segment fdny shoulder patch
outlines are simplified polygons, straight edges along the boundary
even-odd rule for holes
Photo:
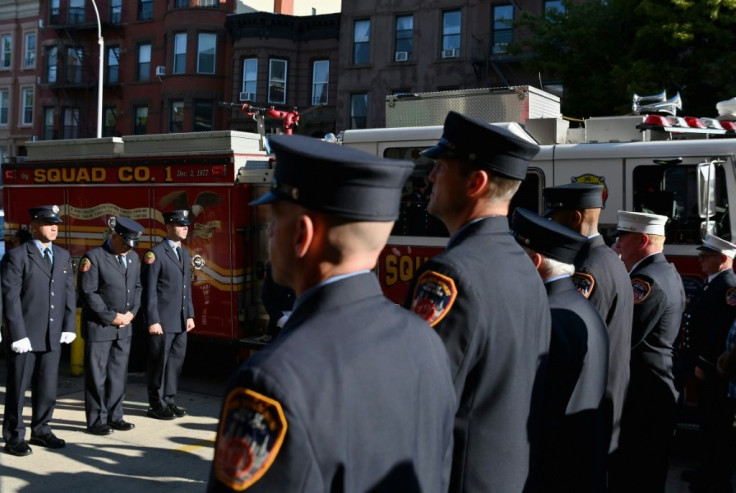
[[[413,295],[411,309],[433,327],[443,319],[450,310],[457,296],[457,290],[453,279],[449,277],[434,271],[426,271],[420,277],[417,282]]]
[[[153,251],[147,251],[145,254],[143,259],[144,263],[149,264],[149,265],[155,262],[156,258],[156,257]]]
[[[726,291],[725,296],[725,300],[727,305],[730,306],[736,306],[736,288],[730,288]]]
[[[642,279],[638,278],[633,278],[631,281],[633,290],[634,302],[636,304],[643,302],[648,297],[651,292],[651,285],[646,281]]]
[[[81,261],[79,265],[79,271],[82,272],[86,272],[90,270],[91,266],[91,262],[88,257],[84,257]]]
[[[214,468],[217,479],[236,491],[244,490],[260,479],[272,465],[283,443],[287,429],[287,423],[280,402],[248,389],[240,387],[234,389],[228,394],[223,407],[214,460]]]
[[[593,289],[595,285],[595,280],[592,275],[586,273],[580,272],[575,272],[572,276],[572,281],[576,288],[585,298],[589,298],[592,293]]]

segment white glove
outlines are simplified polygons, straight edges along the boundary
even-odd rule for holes
[[[287,311],[289,312],[284,312],[284,316],[283,314],[279,319],[276,324],[278,328],[283,328],[286,323],[291,315],[291,311]]]
[[[11,344],[11,348],[14,352],[19,353],[24,353],[32,351],[31,342],[27,337],[20,340],[16,341]]]
[[[68,344],[74,341],[76,337],[76,333],[72,332],[63,332],[61,333],[60,342],[63,344]]]

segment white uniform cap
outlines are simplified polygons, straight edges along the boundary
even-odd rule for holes
[[[651,234],[665,236],[665,224],[668,219],[666,216],[647,213],[622,211],[618,211],[618,223],[617,228],[618,232],[629,232]]]
[[[702,246],[698,247],[698,250],[711,250],[725,255],[731,258],[736,257],[736,245],[711,234],[707,234],[703,242]]]

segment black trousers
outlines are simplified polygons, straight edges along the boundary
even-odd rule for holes
[[[178,384],[185,357],[187,342],[187,331],[177,333],[165,332],[159,335],[148,335],[148,352],[147,373],[149,404],[153,407],[157,407],[175,403],[175,398],[178,391]]]
[[[127,337],[117,340],[92,342],[87,340],[85,344],[85,408],[87,427],[103,425],[111,421],[118,421],[123,419],[123,402],[126,390],[128,365],[132,337]]]
[[[698,380],[698,402],[701,423],[700,436],[700,454],[701,472],[699,485],[720,491],[730,491],[733,462],[733,440],[734,400],[727,398],[728,382],[719,376],[715,371],[706,372],[706,380]]]
[[[22,418],[26,390],[31,386],[32,394],[32,412],[31,429],[33,435],[43,435],[51,432],[49,425],[55,408],[58,384],[58,373],[61,350],[38,352],[14,353],[7,345],[7,377],[5,403],[2,432],[6,442],[15,445],[25,439],[25,426]]]

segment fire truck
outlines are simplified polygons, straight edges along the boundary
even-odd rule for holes
[[[267,318],[260,305],[260,288],[267,252],[265,240],[266,211],[249,207],[249,203],[271,187],[272,166],[261,135],[244,132],[225,131],[185,134],[145,135],[92,139],[28,142],[25,160],[3,166],[6,239],[10,239],[16,230],[28,227],[28,208],[40,204],[58,204],[63,220],[57,243],[70,251],[75,265],[86,251],[101,244],[110,232],[109,219],[122,214],[137,221],[145,227],[138,251],[140,255],[166,235],[162,213],[177,209],[189,209],[192,220],[188,237],[183,246],[191,252],[193,270],[192,291],[196,314],[194,336],[235,346],[249,337],[259,336]]]

